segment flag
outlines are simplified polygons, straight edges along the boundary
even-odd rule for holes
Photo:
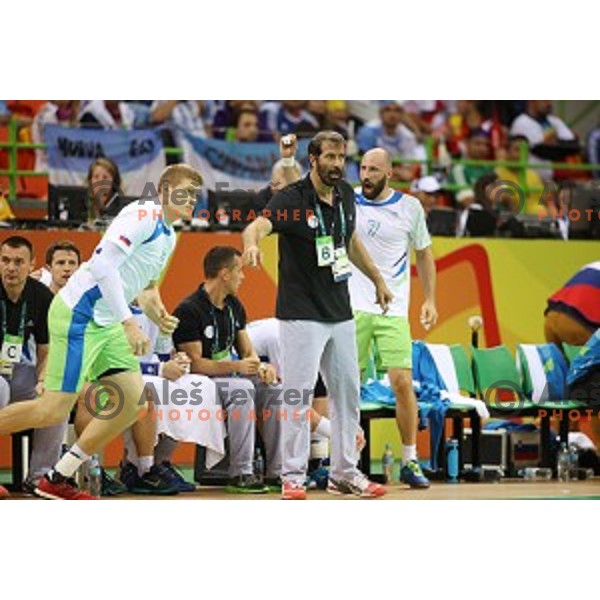
[[[204,138],[185,133],[182,142],[184,161],[200,171],[207,189],[215,191],[257,190],[268,185],[271,179],[271,171],[273,166],[280,158],[279,145],[275,143],[250,143],[230,142],[222,140]],[[303,170],[307,169],[308,165],[307,158],[308,140],[299,140],[298,145],[298,154],[303,158],[299,161]]]
[[[49,183],[55,185],[87,186],[86,180],[90,164],[99,157],[106,157],[112,159],[118,167],[121,175],[121,185],[123,196],[150,196],[156,193],[160,175],[166,164],[163,144],[159,129],[127,130],[108,130],[85,128],[71,128],[48,124],[45,128],[45,138],[48,145]]]

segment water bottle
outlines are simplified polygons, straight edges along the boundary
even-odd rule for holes
[[[578,476],[578,468],[579,466],[578,461],[579,459],[577,446],[571,445],[569,447],[569,461],[570,465],[569,474],[571,480],[577,480]]]
[[[568,482],[570,474],[570,454],[568,449],[566,443],[562,443],[557,459],[557,474],[559,481]]]
[[[262,453],[260,448],[255,448],[255,454],[253,466],[255,475],[262,480],[264,476],[264,461]]]
[[[94,455],[90,457],[88,468],[88,491],[90,495],[98,498],[101,496],[102,484],[102,473],[98,455]]]
[[[449,439],[446,444],[446,457],[447,479],[449,483],[458,483],[459,469],[459,457],[458,440],[454,439]]]
[[[384,453],[382,459],[383,470],[384,478],[386,484],[390,484],[393,480],[394,457],[391,446],[390,444],[386,444]]]
[[[522,477],[527,481],[546,481],[551,480],[552,476],[552,470],[548,468],[539,468],[529,467],[524,469],[519,470],[518,475]]]

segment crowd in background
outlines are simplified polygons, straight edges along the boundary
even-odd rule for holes
[[[162,127],[166,147],[180,147],[183,133],[241,143],[273,142],[290,133],[307,138],[324,129],[336,130],[348,139],[347,180],[358,181],[358,157],[373,147],[384,147],[393,157],[395,186],[418,195],[428,213],[435,208],[449,208],[462,211],[472,206],[499,213],[545,216],[563,212],[565,201],[557,191],[565,181],[587,186],[595,173],[568,167],[585,162],[600,163],[600,126],[582,141],[554,111],[553,101],[532,100],[526,101],[400,101],[292,100],[270,101],[242,100],[128,101],[110,100],[53,100],[39,103],[35,106],[14,101],[0,101],[0,126],[12,117],[20,120],[20,141],[44,142],[44,125],[51,124],[108,129]],[[35,171],[48,170],[45,150],[36,150]],[[509,161],[502,166],[495,167],[483,161]],[[567,168],[551,169],[549,162],[561,163]],[[167,162],[177,162],[181,158],[170,154]],[[558,186],[548,194],[548,184]],[[4,158],[0,149],[0,168]]]

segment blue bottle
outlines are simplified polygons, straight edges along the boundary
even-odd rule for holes
[[[449,439],[446,444],[446,457],[447,479],[448,483],[458,483],[459,469],[459,459],[458,440],[454,439]]]

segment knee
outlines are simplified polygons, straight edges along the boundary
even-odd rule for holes
[[[401,402],[410,400],[412,397],[412,377],[410,373],[397,375],[390,378],[391,387],[397,399]]]
[[[66,403],[56,403],[49,401],[45,401],[43,397],[35,401],[35,405],[33,409],[35,412],[35,428],[46,427],[60,424],[68,420],[70,412],[70,404]]]

